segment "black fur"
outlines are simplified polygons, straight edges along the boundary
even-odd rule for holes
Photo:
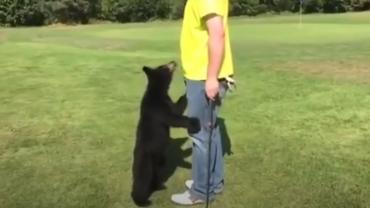
[[[181,96],[175,104],[167,93],[172,79],[173,72],[176,66],[175,61],[168,64],[162,65],[154,69],[144,66],[143,70],[147,76],[148,80],[147,88],[141,103],[141,109],[139,122],[137,128],[136,142],[134,151],[133,174],[133,185],[131,194],[132,198],[136,205],[141,206],[145,206],[150,205],[149,198],[153,191],[163,188],[160,173],[166,163],[165,152],[167,146],[170,139],[170,127],[178,127],[187,128],[189,133],[194,133],[200,131],[200,126],[199,121],[195,118],[190,118],[183,116],[187,103],[186,95]]]

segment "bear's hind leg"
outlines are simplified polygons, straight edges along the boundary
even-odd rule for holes
[[[163,177],[165,165],[165,159],[164,155],[159,155],[161,156],[156,157],[155,163],[153,165],[152,185],[153,192],[154,191],[161,190],[165,188],[165,187],[163,184]]]
[[[133,188],[131,194],[131,196],[136,205],[141,206],[146,206],[150,205],[149,197],[150,197],[152,190],[153,171],[154,172],[153,166],[153,162],[150,157],[145,159],[141,160],[134,174],[134,179]]]

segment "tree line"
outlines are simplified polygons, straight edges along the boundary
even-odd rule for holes
[[[106,20],[116,22],[141,22],[159,19],[178,19],[182,17],[186,0],[0,0],[0,25],[7,26],[37,26],[57,23],[72,24],[85,24],[97,20]],[[253,16],[265,13],[299,12],[302,7],[302,13],[338,13],[350,11],[359,11],[370,10],[370,0],[230,0],[230,16],[239,16],[244,15]]]

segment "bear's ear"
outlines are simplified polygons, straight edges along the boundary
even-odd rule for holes
[[[145,66],[141,69],[148,75],[149,75],[152,69],[149,67]]]

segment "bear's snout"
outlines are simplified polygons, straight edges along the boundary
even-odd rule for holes
[[[174,61],[172,61],[167,64],[167,65],[170,70],[171,71],[175,71],[177,66],[177,63]]]

